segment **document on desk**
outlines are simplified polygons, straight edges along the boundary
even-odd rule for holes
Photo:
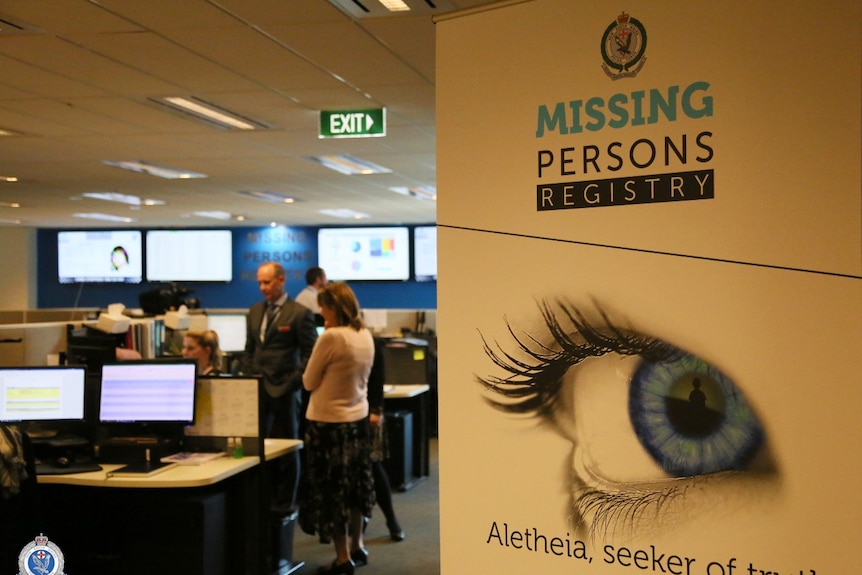
[[[185,434],[191,436],[236,437],[256,437],[259,433],[258,424],[258,381],[254,379],[203,379],[198,380],[198,393],[195,417],[195,425],[186,428]]]
[[[128,464],[106,474],[106,478],[119,477],[135,477],[139,478],[152,476],[177,466],[177,463],[166,463],[159,461],[142,461]]]
[[[168,456],[162,457],[159,461],[167,463],[175,463],[181,465],[199,465],[222,457],[226,454],[222,452],[181,452]]]

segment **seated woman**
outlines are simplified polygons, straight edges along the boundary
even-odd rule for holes
[[[216,332],[212,330],[200,331],[193,330],[186,333],[183,339],[182,354],[183,358],[192,358],[197,360],[198,364],[198,376],[216,376],[221,374],[222,351],[220,350],[218,336]]]

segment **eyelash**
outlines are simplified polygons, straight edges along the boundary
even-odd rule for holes
[[[599,327],[592,326],[578,309],[562,300],[543,301],[539,305],[545,324],[558,349],[552,347],[527,334],[520,338],[507,321],[507,329],[520,350],[534,360],[532,364],[504,351],[497,341],[493,347],[482,337],[484,351],[497,366],[509,373],[506,377],[477,377],[478,381],[487,389],[503,396],[504,400],[485,398],[490,405],[505,412],[534,415],[550,420],[557,407],[563,376],[570,368],[591,357],[600,357],[610,353],[639,356],[651,362],[668,361],[680,356],[680,350],[660,340],[639,334],[632,330],[626,330],[613,323],[602,309],[597,309],[603,320]],[[578,342],[563,328],[554,309],[555,304],[584,342]]]

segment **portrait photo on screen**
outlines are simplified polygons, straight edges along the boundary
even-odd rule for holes
[[[88,231],[62,231],[57,233],[58,259],[58,277],[60,283],[102,282],[107,283],[138,283],[142,281],[143,258],[142,235],[141,231],[125,230],[114,231],[108,230],[92,230]]]
[[[151,282],[201,281],[228,282],[232,280],[232,234],[230,230],[149,230],[146,235],[146,279]]]
[[[328,278],[341,281],[362,280],[409,280],[409,263],[410,259],[409,228],[400,226],[391,227],[321,228],[318,233],[318,263],[326,272]]]

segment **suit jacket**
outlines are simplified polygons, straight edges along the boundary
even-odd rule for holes
[[[267,303],[262,301],[252,305],[247,316],[247,327],[246,356],[252,363],[252,372],[261,376],[267,393],[273,397],[278,397],[288,392],[293,392],[302,389],[302,374],[317,338],[313,314],[305,307],[288,298],[283,305],[272,323],[268,325],[262,342],[260,336],[260,329]]]

